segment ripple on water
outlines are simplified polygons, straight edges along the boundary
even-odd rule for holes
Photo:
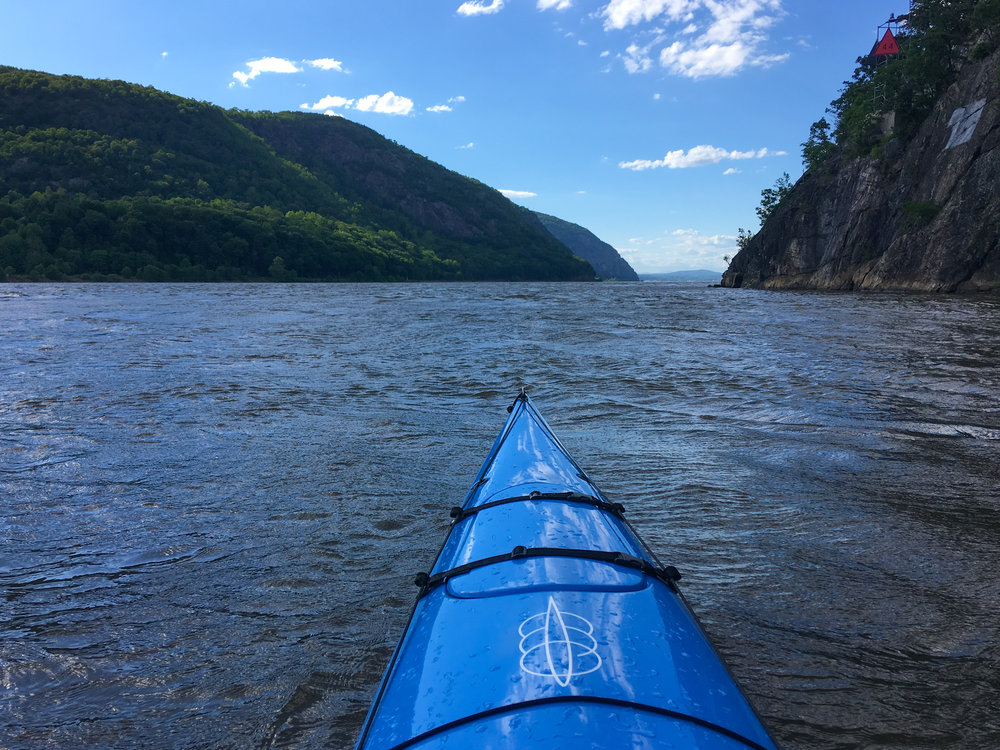
[[[17,747],[350,747],[413,603],[412,573],[429,568],[448,527],[448,509],[462,500],[519,387],[526,386],[573,455],[628,515],[656,554],[685,573],[684,591],[749,695],[784,747],[1000,747],[995,697],[1000,691],[997,417],[1000,412],[1000,305],[975,299],[760,293],[666,284],[218,285],[57,285],[7,285],[0,293],[5,329],[0,345],[0,585],[0,669],[7,743]]]

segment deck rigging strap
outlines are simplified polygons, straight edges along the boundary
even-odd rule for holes
[[[419,744],[433,737],[463,726],[487,719],[539,707],[564,704],[576,706],[585,705],[603,705],[616,708],[661,715],[676,720],[693,724],[727,737],[752,750],[768,750],[765,746],[742,734],[717,723],[673,709],[626,700],[599,696],[577,694],[553,696],[492,707],[471,715],[454,720],[440,725],[393,746],[390,750],[404,750]]]
[[[414,583],[420,588],[418,600],[438,586],[446,583],[450,579],[489,565],[522,559],[542,557],[562,557],[597,561],[638,570],[645,574],[662,582],[674,591],[678,591],[676,584],[682,577],[676,567],[670,565],[661,567],[641,558],[619,551],[612,551],[543,547],[530,548],[518,545],[510,552],[470,562],[454,568],[431,575],[424,572],[418,573],[414,578]]]
[[[579,503],[590,505],[610,513],[620,519],[624,519],[624,508],[622,504],[609,502],[596,497],[571,491],[558,493],[545,493],[534,491],[529,494],[505,498],[469,508],[456,506],[451,509],[450,514],[453,526],[468,517],[487,509],[511,503],[539,500],[543,501],[548,500]]]

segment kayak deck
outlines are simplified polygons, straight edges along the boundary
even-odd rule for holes
[[[452,509],[454,523],[431,571],[418,577],[420,595],[406,631],[393,656],[358,741],[357,748],[522,748],[572,744],[591,748],[774,748],[774,743],[729,674],[678,591],[676,569],[661,566],[625,520],[620,506],[609,502],[564,449],[525,394],[520,395],[461,508]]]

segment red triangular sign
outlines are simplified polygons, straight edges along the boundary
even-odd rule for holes
[[[875,48],[874,53],[875,56],[882,56],[897,55],[900,51],[899,47],[891,30],[887,30],[884,36]]]

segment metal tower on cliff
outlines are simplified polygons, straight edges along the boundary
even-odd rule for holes
[[[896,37],[906,25],[908,20],[908,14],[897,17],[895,14],[890,14],[888,21],[878,26],[875,44],[872,49],[869,56],[876,70],[900,56],[900,48]],[[873,93],[876,110],[880,110],[884,108],[887,96],[886,86],[876,73],[874,77]],[[910,5],[911,11],[913,3],[911,0]]]

